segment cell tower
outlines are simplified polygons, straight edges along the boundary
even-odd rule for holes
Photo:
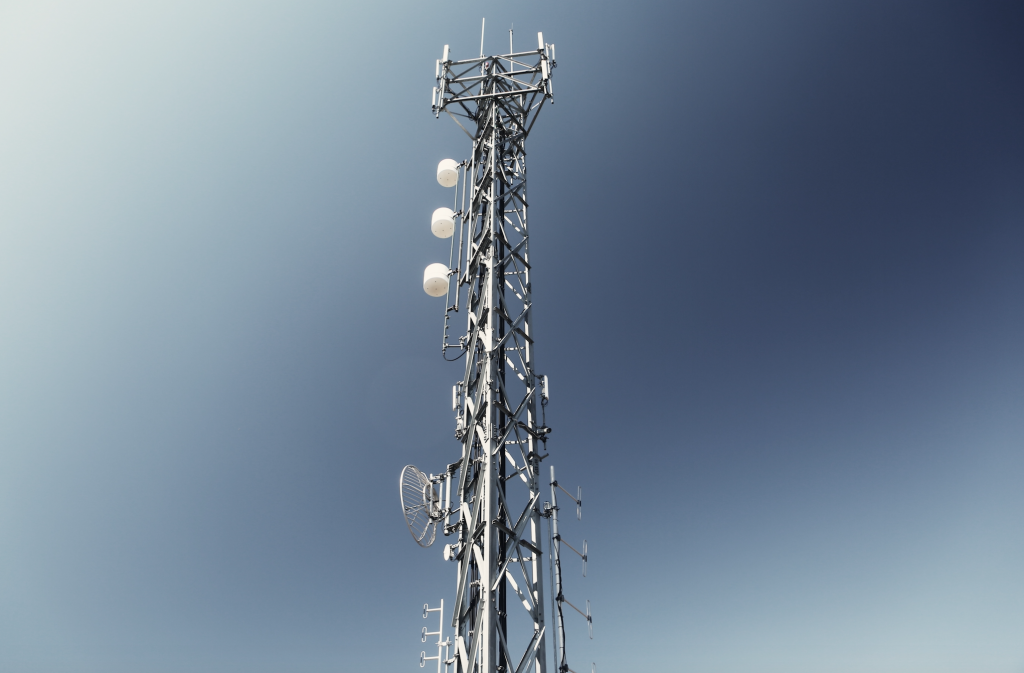
[[[452,542],[444,546],[443,558],[457,564],[456,589],[447,623],[443,600],[437,609],[424,604],[423,617],[439,612],[436,632],[423,628],[421,640],[437,635],[437,656],[421,653],[420,666],[436,659],[438,673],[496,673],[548,673],[548,646],[551,642],[557,673],[572,671],[566,661],[563,604],[576,608],[591,627],[589,600],[585,613],[567,601],[562,592],[560,548],[564,543],[558,533],[555,470],[550,468],[551,501],[544,501],[541,472],[549,432],[543,415],[550,391],[547,377],[535,374],[526,182],[525,141],[546,101],[551,101],[555,50],[538,32],[537,48],[515,53],[510,29],[508,54],[485,57],[482,32],[480,57],[451,61],[447,44],[436,68],[431,111],[450,115],[472,140],[471,159],[460,162],[447,158],[438,164],[437,179],[442,186],[455,188],[453,207],[434,210],[430,229],[438,238],[451,238],[449,264],[432,264],[425,269],[424,290],[433,297],[446,297],[442,353],[447,360],[465,359],[464,375],[452,392],[456,439],[461,443],[461,456],[435,476],[407,465],[399,479],[403,510],[414,539],[425,548],[434,542],[437,526]],[[546,621],[542,522],[548,520],[548,565],[552,628]],[[448,329],[461,309],[466,312],[466,332],[451,342]],[[563,489],[581,511],[581,491],[575,497]],[[586,572],[586,542],[580,555]],[[446,623],[455,631],[445,638]]]

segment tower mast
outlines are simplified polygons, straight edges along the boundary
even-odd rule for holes
[[[445,556],[458,564],[455,600],[451,625],[455,630],[455,673],[546,673],[546,646],[549,630],[545,619],[541,519],[543,515],[540,464],[547,431],[537,415],[543,380],[534,371],[525,141],[544,103],[550,100],[554,50],[539,33],[535,50],[456,61],[448,59],[448,46],[437,66],[432,102],[434,114],[448,113],[473,141],[471,159],[459,165],[462,185],[462,208],[453,214],[459,225],[457,253],[453,238],[449,276],[443,349],[446,355],[457,349],[465,359],[464,375],[453,394],[461,458],[448,469],[448,506],[444,511],[444,535],[457,536],[457,542],[445,546]],[[448,322],[465,298],[466,332],[457,343],[448,343]]]

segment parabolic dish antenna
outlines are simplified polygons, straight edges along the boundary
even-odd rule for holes
[[[404,516],[409,529],[413,537],[421,547],[430,547],[434,541],[436,532],[436,522],[440,514],[439,500],[437,491],[427,476],[412,465],[408,465],[402,471],[400,478],[400,493]]]

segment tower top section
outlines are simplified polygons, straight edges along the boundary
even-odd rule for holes
[[[528,134],[544,101],[553,101],[552,72],[555,67],[555,45],[544,43],[543,33],[538,33],[536,50],[486,56],[463,60],[450,60],[449,46],[445,45],[442,58],[436,62],[436,84],[432,92],[432,110],[436,118],[443,111],[449,114],[471,138],[476,138],[458,118],[468,119],[479,134],[481,117],[491,102],[501,105],[520,126],[518,130],[524,137]],[[510,30],[510,49],[512,43]]]

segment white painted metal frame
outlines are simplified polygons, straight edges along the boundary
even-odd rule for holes
[[[426,651],[421,651],[420,656],[420,667],[424,668],[427,661],[437,660],[437,673],[442,673],[442,664],[446,673],[452,662],[450,659],[450,649],[452,642],[448,639],[442,639],[444,628],[444,602],[442,598],[439,608],[429,608],[428,604],[424,604],[423,609],[423,618],[427,619],[430,613],[434,612],[438,612],[438,630],[433,632],[428,631],[427,627],[423,627],[421,634],[421,642],[426,643],[429,636],[437,635],[437,640],[436,645],[438,649],[436,656],[426,656]],[[443,647],[446,651],[443,657],[441,651]]]

